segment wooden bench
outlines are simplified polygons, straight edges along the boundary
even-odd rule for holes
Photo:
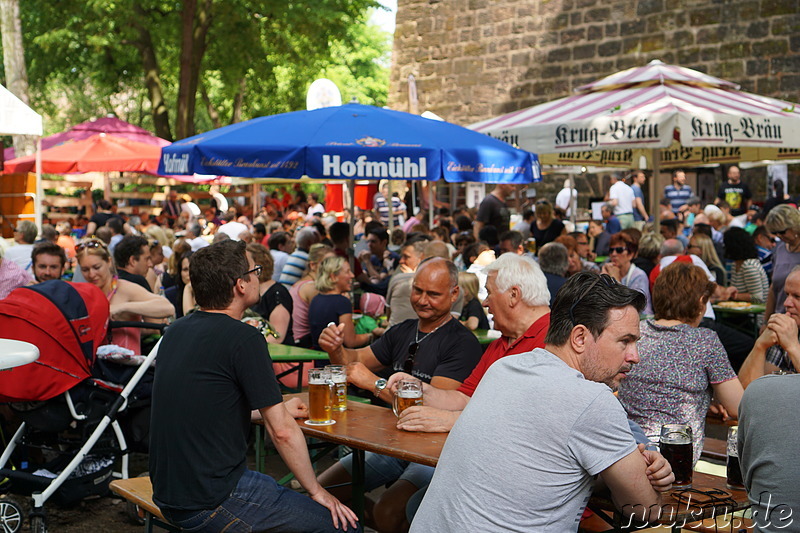
[[[701,453],[701,457],[725,463],[727,462],[727,441],[720,439],[705,437],[704,442],[703,449]]]
[[[153,501],[153,490],[151,481],[149,477],[138,477],[134,478],[113,480],[110,484],[111,491],[123,498],[130,503],[138,507],[144,514],[144,528],[146,533],[152,533],[154,525],[171,532],[178,532],[183,530],[168,523],[158,507]]]

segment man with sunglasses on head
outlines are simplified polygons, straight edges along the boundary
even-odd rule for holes
[[[619,284],[608,276],[583,271],[571,277],[558,293],[551,311],[550,324],[543,349],[503,358],[491,365],[453,427],[443,449],[434,477],[411,526],[411,532],[480,531],[576,531],[598,474],[610,490],[613,501],[625,514],[652,519],[660,515],[661,492],[669,490],[674,479],[670,465],[658,454],[635,443],[624,411],[612,392],[639,359],[636,344],[639,337],[639,314],[646,304],[643,294]]]
[[[393,392],[387,388],[387,380],[377,375],[402,371],[439,389],[456,390],[469,375],[482,356],[482,349],[475,335],[451,315],[451,307],[459,295],[457,270],[452,262],[435,256],[418,265],[412,284],[410,300],[418,318],[407,320],[390,328],[383,336],[371,345],[357,349],[343,348],[343,324],[329,326],[320,334],[319,344],[329,355],[333,364],[348,364],[348,381],[360,388],[370,390],[381,400],[391,404]],[[370,491],[382,485],[392,484],[374,505],[367,506],[367,516],[381,532],[404,529],[405,503],[414,493],[428,484],[433,468],[367,452],[365,490]],[[319,479],[325,487],[351,482],[352,456],[348,456],[322,474]],[[350,497],[350,486],[345,486],[332,492],[343,499]]]
[[[284,404],[273,370],[265,338],[257,329],[241,322],[244,312],[259,300],[259,275],[261,271],[241,241],[225,240],[201,249],[192,256],[190,276],[200,310],[178,320],[168,328],[161,343],[153,386],[150,452],[150,468],[155,501],[168,521],[184,529],[199,532],[240,531],[353,531],[358,529],[355,514],[336,499],[316,481],[303,435],[293,417],[302,417],[308,408],[296,399]],[[271,477],[247,469],[247,454],[252,408],[259,411],[272,441],[289,469],[307,492],[305,496],[279,485]]]

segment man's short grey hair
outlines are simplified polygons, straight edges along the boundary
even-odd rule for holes
[[[311,227],[305,227],[299,230],[295,236],[295,240],[297,247],[304,250],[308,250],[318,239],[319,235],[316,229]]]
[[[199,223],[194,223],[188,226],[186,231],[190,233],[196,238],[202,235],[203,231],[202,227]]]
[[[684,253],[684,245],[680,240],[676,239],[667,239],[661,246],[661,256],[663,257],[679,255]]]
[[[568,256],[568,252],[565,246],[560,243],[552,242],[546,244],[539,249],[538,258],[539,256],[539,265],[542,271],[548,273],[564,277],[568,269],[569,263]]]
[[[38,229],[35,223],[28,220],[23,220],[17,223],[16,231],[21,232],[24,243],[29,244],[33,244],[35,241],[38,234]]]
[[[530,257],[507,253],[502,255],[482,270],[487,276],[496,271],[495,285],[499,291],[504,292],[515,286],[520,289],[523,302],[530,306],[549,306],[550,294],[547,285],[547,281],[539,265]]]

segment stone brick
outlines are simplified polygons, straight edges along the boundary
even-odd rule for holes
[[[513,99],[517,99],[524,98],[531,96],[532,92],[532,84],[529,82],[523,84],[512,87],[510,91],[510,95]]]
[[[779,90],[780,82],[776,77],[770,76],[769,77],[759,78],[756,85],[756,93],[761,95],[774,94]]]
[[[738,79],[744,75],[744,65],[742,61],[726,61],[718,63],[719,76],[725,79]]]
[[[738,14],[739,20],[746,21],[753,20],[757,20],[759,17],[759,1],[746,1],[740,3],[737,7]]]
[[[577,26],[581,24],[582,20],[582,13],[578,12],[575,12],[570,14],[570,25],[573,26]]]
[[[562,13],[554,18],[552,29],[562,29],[567,27],[569,22],[569,15],[566,13]]]
[[[623,40],[622,47],[622,53],[625,54],[636,53],[641,51],[641,41],[639,37],[630,37]]]
[[[615,23],[611,23],[613,24],[606,24],[605,27],[605,32],[607,37],[615,37],[619,35],[619,25]]]
[[[753,60],[746,61],[746,76],[754,76],[765,75],[769,73],[769,61],[764,59],[757,59]]]
[[[573,60],[582,60],[592,58],[596,55],[596,45],[592,44],[577,46],[573,48]]]
[[[472,10],[476,10],[483,9],[487,8],[489,4],[489,0],[469,0],[468,9]]]
[[[576,0],[575,8],[576,7],[580,9],[583,8],[591,7],[597,4],[597,0]]]
[[[488,70],[503,69],[509,67],[509,57],[506,55],[496,55],[498,56],[489,57],[485,59],[485,69]]]
[[[783,17],[772,19],[772,35],[788,35],[800,33],[800,18],[796,15],[791,17]]]
[[[789,76],[782,76],[780,80],[780,91],[787,94],[797,91],[797,88],[800,87],[800,75],[791,75]]]
[[[454,61],[454,74],[458,75],[461,74],[476,74],[482,70],[482,61],[478,59],[458,59]]]
[[[545,32],[540,36],[539,41],[539,47],[546,47],[558,44],[558,35],[554,32]]]
[[[699,26],[715,24],[719,22],[721,15],[721,7],[710,7],[708,8],[698,9],[690,12],[690,20],[692,26]]]
[[[758,38],[766,37],[769,32],[769,21],[763,20],[765,21],[758,21],[750,23],[747,28],[746,32],[746,36],[753,39]]]
[[[641,66],[641,60],[633,56],[621,56],[617,58],[616,65],[616,70],[623,70],[635,67]]]
[[[603,38],[603,26],[589,26],[587,30],[587,40],[592,41],[599,40]]]
[[[598,56],[605,57],[614,56],[620,53],[622,44],[621,41],[608,41],[603,43],[598,46]]]
[[[584,15],[584,21],[588,23],[595,22],[601,22],[609,20],[611,13],[610,9],[606,8],[598,8],[587,11]]]
[[[724,44],[720,46],[719,53],[720,59],[725,59],[744,58],[750,56],[750,43],[746,42],[738,42],[736,43]]]
[[[718,47],[708,47],[701,49],[700,58],[701,56],[701,61],[716,61],[718,58]]]
[[[673,48],[680,48],[693,45],[695,43],[695,39],[693,33],[686,31],[677,31],[672,34],[670,42],[671,42]]]
[[[739,84],[742,91],[754,93],[756,90],[756,84],[754,79],[750,78],[746,78],[741,80]]]
[[[786,54],[788,50],[788,42],[785,40],[768,40],[755,43],[752,46],[753,56],[758,57],[773,56]]]
[[[721,35],[722,31],[720,27],[716,26],[717,27],[713,27],[703,28],[697,31],[697,44],[708,44],[719,43],[723,37]]]
[[[790,49],[794,52],[800,52],[800,35],[795,35],[797,36],[792,36],[790,39]]]
[[[774,57],[771,61],[772,72],[777,73],[796,73],[800,72],[800,56],[796,55],[794,56]]]
[[[511,67],[517,67],[528,66],[530,63],[530,54],[527,52],[519,52],[521,53],[516,53],[511,56]]]
[[[646,20],[632,20],[621,23],[620,28],[620,36],[636,35],[640,35],[646,31]]]
[[[663,34],[659,35],[649,35],[641,39],[641,45],[640,50],[643,52],[651,52],[656,50],[660,50],[664,49],[665,45],[665,38]]]
[[[769,17],[784,14],[796,14],[798,7],[796,0],[762,0],[760,14],[761,17]]]
[[[663,12],[664,8],[663,0],[639,0],[637,7],[637,15],[642,16]]]
[[[550,51],[547,56],[547,60],[549,63],[558,62],[569,61],[571,58],[571,52],[569,48],[564,47],[560,47]]]
[[[584,28],[562,31],[560,34],[560,42],[562,45],[576,42],[585,39],[586,32]]]
[[[563,69],[561,65],[555,64],[548,64],[543,66],[541,73],[541,78],[543,79],[558,78],[562,76]]]
[[[678,49],[678,59],[677,63],[680,65],[685,65],[696,62],[699,59],[700,53],[698,48],[694,47],[695,48]]]

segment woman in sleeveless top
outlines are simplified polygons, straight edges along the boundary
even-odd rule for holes
[[[103,291],[109,302],[111,320],[126,321],[142,321],[143,316],[153,319],[167,318],[174,314],[174,308],[166,298],[152,293],[134,283],[118,279],[111,255],[103,242],[93,238],[76,245],[77,259],[86,282],[92,283]],[[142,331],[138,328],[116,328],[110,331],[110,343],[132,350],[137,354],[141,353],[140,339]]]
[[[308,314],[310,302],[318,293],[314,283],[317,277],[319,265],[326,257],[334,255],[333,249],[329,246],[322,244],[315,244],[310,248],[308,261],[306,270],[301,278],[289,290],[293,303],[293,328],[296,346],[311,348],[311,338]]]

